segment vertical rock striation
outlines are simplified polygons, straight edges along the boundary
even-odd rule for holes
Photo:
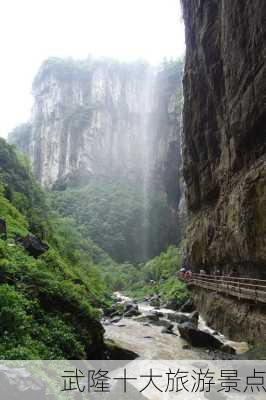
[[[76,62],[71,60],[49,59],[41,66],[40,70],[33,83],[34,106],[32,116],[32,124],[28,126],[28,135],[20,128],[10,135],[10,141],[17,143],[32,161],[34,172],[44,187],[51,187],[56,184],[68,183],[73,180],[88,178],[92,175],[114,175],[118,173],[130,175],[135,172],[136,166],[142,165],[144,156],[141,145],[144,140],[144,115],[149,113],[150,101],[150,89],[153,78],[153,71],[147,66],[143,64],[124,65],[108,60],[88,60],[84,62]]]
[[[9,136],[9,141],[18,145],[23,152],[27,154],[32,162],[35,174],[44,187],[51,187],[56,184],[98,175],[105,176],[125,176],[130,179],[145,175],[159,177],[160,182],[169,180],[173,181],[171,186],[177,186],[178,167],[180,148],[180,129],[183,63],[168,65],[160,72],[146,64],[138,62],[129,64],[121,63],[106,59],[79,61],[56,59],[48,59],[42,66],[33,83],[34,104],[31,122],[15,129]],[[175,178],[171,178],[174,169]],[[174,168],[171,163],[175,159]]]
[[[190,223],[187,234],[187,244],[190,261],[194,268],[204,267],[210,269],[217,265],[224,271],[235,269],[246,275],[249,273],[261,276],[266,273],[266,166],[265,156],[266,140],[266,50],[265,46],[266,34],[266,2],[262,0],[247,1],[231,0],[183,0],[183,11],[185,20],[187,53],[184,77],[184,175],[187,187],[187,201],[190,214]]]
[[[17,145],[30,159],[36,176],[44,187],[62,190],[70,186],[82,187],[99,178],[103,182],[128,182],[143,191],[143,219],[146,218],[144,225],[150,225],[147,202],[151,202],[149,193],[158,192],[168,208],[165,223],[166,228],[155,241],[164,244],[163,248],[178,241],[181,235],[178,214],[178,205],[181,198],[181,145],[180,141],[182,108],[183,104],[182,90],[183,62],[164,62],[160,68],[155,68],[141,62],[127,64],[108,59],[89,59],[82,61],[65,60],[52,58],[43,63],[33,83],[34,104],[31,121],[15,129],[9,136],[9,141]],[[158,252],[162,248],[158,245]]]

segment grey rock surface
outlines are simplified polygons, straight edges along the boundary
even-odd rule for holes
[[[186,29],[186,47],[187,51],[184,78],[184,139],[183,144],[184,166],[184,175],[186,183],[188,208],[191,216],[187,236],[187,248],[191,267],[209,269],[218,264],[221,272],[228,273],[233,265],[240,274],[251,274],[260,276],[266,263],[266,195],[265,191],[266,175],[266,161],[265,157],[266,141],[266,65],[265,61],[266,11],[266,2],[262,0],[255,0],[249,3],[236,0],[207,1],[203,0],[188,1],[183,0],[183,12]]]

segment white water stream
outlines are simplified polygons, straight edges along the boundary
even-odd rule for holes
[[[130,350],[138,354],[141,359],[162,359],[167,360],[188,359],[186,360],[208,359],[212,357],[210,352],[203,349],[195,348],[191,347],[187,349],[182,348],[188,343],[180,337],[177,328],[177,324],[174,324],[173,335],[162,333],[162,327],[137,321],[133,318],[122,318],[119,322],[115,323],[103,322],[106,331],[105,335],[106,339],[110,339],[123,348]],[[219,334],[219,339],[223,342],[229,344],[235,349],[238,355],[248,350],[248,345],[244,342],[234,342],[230,341],[222,335]],[[143,303],[139,303],[139,311],[144,315],[156,309],[151,306]],[[207,330],[211,333],[215,332],[208,327],[201,316],[199,319],[199,329],[203,330]],[[133,300],[119,293],[115,293],[121,302],[126,302]],[[171,310],[162,308],[159,311],[164,314],[164,320],[169,313],[175,313]]]

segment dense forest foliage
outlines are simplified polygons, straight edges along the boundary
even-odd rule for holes
[[[0,350],[1,358],[14,359],[30,359],[87,358],[102,347],[102,328],[99,322],[98,308],[108,304],[108,290],[95,265],[110,263],[110,258],[91,241],[84,239],[74,222],[59,217],[51,212],[47,205],[45,195],[36,183],[29,170],[28,165],[23,159],[19,159],[13,148],[0,139],[0,218],[7,223],[7,238],[2,235],[0,241]],[[19,242],[19,238],[24,237],[31,232],[48,243],[50,249],[37,258],[30,255]]]
[[[108,286],[113,291],[121,291],[136,299],[143,300],[146,298],[155,294],[159,294],[162,301],[166,303],[174,300],[176,303],[181,305],[188,298],[189,293],[185,284],[178,279],[178,272],[180,268],[181,260],[181,253],[179,249],[171,245],[167,250],[146,263],[142,263],[134,265],[129,263],[118,264],[114,265],[111,270],[105,267],[101,268]]]
[[[85,359],[96,355],[98,359],[105,348],[103,340],[103,329],[100,323],[100,309],[110,306],[112,300],[111,295],[114,290],[121,290],[139,299],[158,292],[165,301],[175,298],[177,302],[183,302],[187,296],[186,287],[174,278],[180,262],[179,250],[171,246],[165,253],[145,263],[116,263],[105,250],[119,258],[139,260],[142,256],[140,244],[145,233],[142,198],[141,192],[127,185],[103,185],[95,183],[82,189],[69,189],[65,191],[49,194],[49,199],[33,178],[27,160],[17,155],[14,148],[1,139],[0,144],[0,219],[7,225],[7,232],[0,232],[0,347],[1,358],[10,359]],[[160,237],[159,230],[163,228],[165,199],[154,196],[151,209],[148,210],[149,223],[154,225],[154,237]],[[31,235],[49,248],[37,257],[30,253],[20,240],[30,235]],[[72,219],[67,215],[72,215],[76,220]],[[103,250],[96,243],[102,244]]]
[[[51,191],[52,205],[61,215],[74,218],[79,225],[85,237],[89,237],[112,257],[116,262],[130,262],[137,263],[146,261],[165,250],[165,245],[170,241],[167,236],[169,232],[169,208],[167,201],[166,193],[158,191],[150,191],[146,194],[141,183],[134,181],[130,182],[126,180],[110,180],[103,179],[92,179],[87,186],[79,188],[68,188],[63,191]]]

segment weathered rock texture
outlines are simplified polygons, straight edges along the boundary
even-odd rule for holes
[[[18,145],[29,157],[33,164],[34,172],[43,186],[51,187],[55,184],[88,177],[92,175],[139,177],[149,173],[152,168],[155,177],[165,181],[172,201],[176,203],[179,193],[178,176],[180,164],[180,125],[182,105],[182,64],[172,66],[168,64],[165,70],[159,72],[144,63],[123,64],[110,60],[95,60],[89,59],[83,62],[57,59],[48,59],[42,66],[33,84],[33,93],[35,100],[31,122],[16,129],[9,137],[9,141]]]
[[[9,136],[9,141],[16,144],[31,160],[35,174],[43,186],[50,188],[63,188],[70,185],[86,185],[92,177],[122,178],[128,180],[139,181],[143,183],[144,192],[153,189],[167,193],[170,219],[175,226],[182,226],[178,222],[178,208],[182,193],[181,162],[181,145],[180,141],[182,106],[182,85],[183,63],[165,63],[159,70],[139,62],[127,64],[106,59],[79,61],[55,59],[49,59],[42,65],[33,85],[34,104],[31,122],[16,128]],[[181,236],[180,230],[175,235],[177,239]],[[183,201],[180,210],[184,212]]]
[[[207,270],[218,264],[223,271],[238,268],[242,274],[252,273],[261,276],[266,273],[266,162],[265,158],[266,136],[266,50],[265,46],[266,32],[266,2],[262,0],[247,1],[231,0],[184,0],[183,5],[186,33],[187,52],[184,79],[184,175],[187,187],[187,202],[191,217],[187,238],[188,252],[191,264],[196,269],[203,265]]]
[[[220,331],[232,340],[242,341],[243,340],[255,343],[266,343],[266,309],[265,305],[261,305],[244,302],[239,302],[229,297],[225,297],[213,292],[207,292],[203,289],[197,288],[198,289],[193,289],[192,296],[200,311],[206,320],[207,324],[216,330]]]

